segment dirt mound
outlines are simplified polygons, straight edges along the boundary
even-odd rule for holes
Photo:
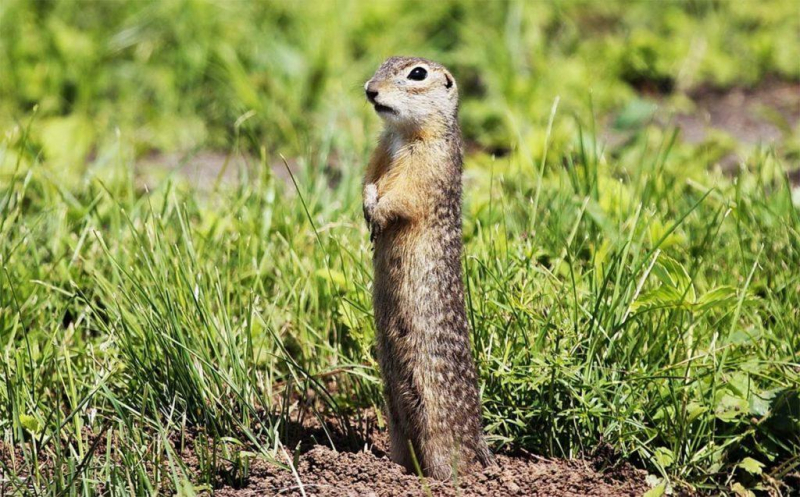
[[[346,435],[334,425],[323,431],[315,420],[295,425],[290,440],[299,444],[299,454],[292,455],[287,452],[285,462],[295,461],[296,474],[261,460],[253,461],[249,477],[241,488],[225,487],[217,489],[215,495],[237,497],[262,495],[319,496],[418,496],[423,495],[448,496],[638,496],[647,491],[646,473],[623,463],[602,470],[599,464],[586,461],[551,460],[528,454],[498,454],[496,465],[468,475],[462,475],[450,482],[440,482],[424,479],[409,473],[389,459],[387,434],[375,426],[374,417],[368,415],[366,424]]]
[[[547,496],[638,496],[643,494],[648,488],[644,481],[645,473],[630,468],[608,473],[597,472],[587,463],[579,461],[538,460],[531,457],[513,457],[502,455],[497,456],[497,465],[446,483],[425,480],[405,472],[402,467],[393,463],[385,456],[378,457],[370,452],[338,452],[326,447],[317,446],[300,457],[296,477],[291,473],[260,461],[254,465],[247,486],[238,489],[229,487],[217,490],[216,495],[237,497],[263,495],[286,495],[349,496],[417,496],[421,495],[454,496],[499,496],[504,495]]]

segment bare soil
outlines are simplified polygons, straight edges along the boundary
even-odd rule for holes
[[[289,472],[261,463],[254,466],[247,485],[242,488],[222,488],[215,493],[221,496],[291,495],[342,496],[417,496],[430,494],[440,496],[499,496],[503,495],[546,496],[641,496],[648,488],[640,471],[629,469],[604,472],[595,470],[589,463],[578,461],[552,461],[530,457],[498,455],[496,465],[470,475],[465,475],[453,482],[437,482],[423,479],[408,473],[384,456],[378,457],[369,451],[353,452],[336,451],[322,446],[317,446],[300,457],[296,477]]]
[[[726,132],[738,142],[747,144],[768,143],[776,142],[800,121],[800,83],[771,80],[767,80],[755,88],[733,88],[724,91],[712,88],[698,88],[689,94],[695,106],[695,111],[676,115],[675,123],[681,130],[683,139],[689,143],[698,143],[703,141],[712,129]]]
[[[238,487],[224,486],[216,490],[216,495],[234,497],[270,495],[345,497],[350,496],[514,496],[640,496],[649,489],[645,481],[646,473],[623,462],[610,460],[605,456],[593,461],[547,459],[523,452],[497,454],[497,464],[447,482],[432,481],[407,472],[400,466],[392,462],[387,454],[388,438],[386,432],[377,428],[374,415],[367,413],[363,424],[357,429],[351,429],[347,435],[332,424],[323,429],[318,422],[312,421],[296,426],[289,445],[297,448],[297,454],[284,453],[286,465],[296,460],[296,474],[261,460],[253,461],[249,477],[244,485]]]
[[[682,138],[686,143],[694,144],[702,143],[713,132],[722,132],[730,136],[738,143],[745,146],[764,145],[775,145],[779,147],[782,142],[800,122],[800,83],[774,80],[768,79],[755,88],[733,88],[724,91],[712,88],[698,88],[689,94],[696,108],[691,112],[678,114],[672,124],[680,128]],[[718,163],[723,171],[734,174],[743,159],[739,154],[732,152],[721,158]],[[796,186],[800,185],[800,169],[797,169],[798,164],[787,164],[790,183]]]

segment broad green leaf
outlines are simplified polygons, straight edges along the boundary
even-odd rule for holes
[[[664,495],[666,488],[666,482],[663,482],[643,493],[643,497],[660,497]]]
[[[764,466],[764,464],[750,457],[745,457],[737,466],[742,469],[743,469],[751,474],[756,475],[762,474],[762,470]]]
[[[682,298],[689,303],[694,303],[696,299],[694,288],[691,282],[691,278],[685,268],[678,262],[666,256],[662,256],[654,267],[652,272],[662,283],[677,290],[680,296],[686,295]]]
[[[728,286],[718,286],[702,295],[697,301],[696,306],[696,311],[703,311],[714,307],[731,305],[733,303],[737,301],[737,292],[735,288]]]
[[[728,375],[725,387],[732,392],[743,399],[748,397],[748,395],[754,387],[749,375],[742,372],[735,372]]]
[[[33,434],[38,434],[41,428],[41,424],[36,417],[26,414],[20,414],[19,419],[22,426],[28,431]]]
[[[636,311],[644,309],[681,307],[684,303],[681,293],[672,286],[663,285],[655,289],[644,293],[632,304],[632,310]]]
[[[648,239],[650,246],[654,246],[661,240],[659,247],[663,250],[671,246],[684,243],[685,241],[685,235],[676,230],[666,236],[669,226],[657,219],[652,219],[648,227]]]
[[[724,393],[717,404],[715,410],[715,416],[722,421],[731,421],[742,414],[749,412],[749,406],[746,399],[726,393]]]
[[[733,490],[735,496],[742,497],[754,497],[755,494],[750,490],[745,487],[740,483],[736,481],[731,487],[732,492]]]
[[[669,449],[664,447],[658,447],[654,452],[654,458],[658,464],[664,468],[666,468],[672,465],[674,461],[674,456],[673,452]]]
[[[699,403],[695,401],[691,401],[687,406],[687,413],[689,421],[693,421],[706,412],[707,408]]]
[[[758,393],[750,396],[749,401],[751,414],[761,417],[766,416],[769,411],[772,400],[775,396],[776,391],[772,390]]]

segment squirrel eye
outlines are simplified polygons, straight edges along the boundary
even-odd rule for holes
[[[427,76],[427,70],[422,67],[416,67],[408,74],[408,79],[419,81],[424,80]]]

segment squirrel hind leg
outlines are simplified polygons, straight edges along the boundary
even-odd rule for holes
[[[410,473],[415,474],[416,472],[409,444],[409,440],[405,433],[401,432],[399,427],[393,427],[391,423],[389,424],[390,436],[390,454],[392,461],[402,466]]]
[[[426,476],[441,481],[451,480],[455,476],[468,474],[475,470],[478,466],[483,467],[493,464],[493,458],[490,452],[484,446],[485,450],[479,453],[466,445],[430,447],[423,452],[424,467],[423,471]]]
[[[425,475],[438,480],[450,480],[454,474],[467,474],[476,469],[494,465],[495,461],[493,456],[481,434],[466,434],[465,439],[455,440],[451,433],[442,432],[430,434],[425,440],[420,443],[422,449],[421,458],[422,467]]]
[[[392,461],[402,466],[411,473],[415,473],[415,469],[411,452],[410,439],[411,434],[408,425],[408,419],[400,410],[399,399],[394,398],[391,391],[385,391],[385,397],[387,416],[387,425],[390,441],[390,456]]]

